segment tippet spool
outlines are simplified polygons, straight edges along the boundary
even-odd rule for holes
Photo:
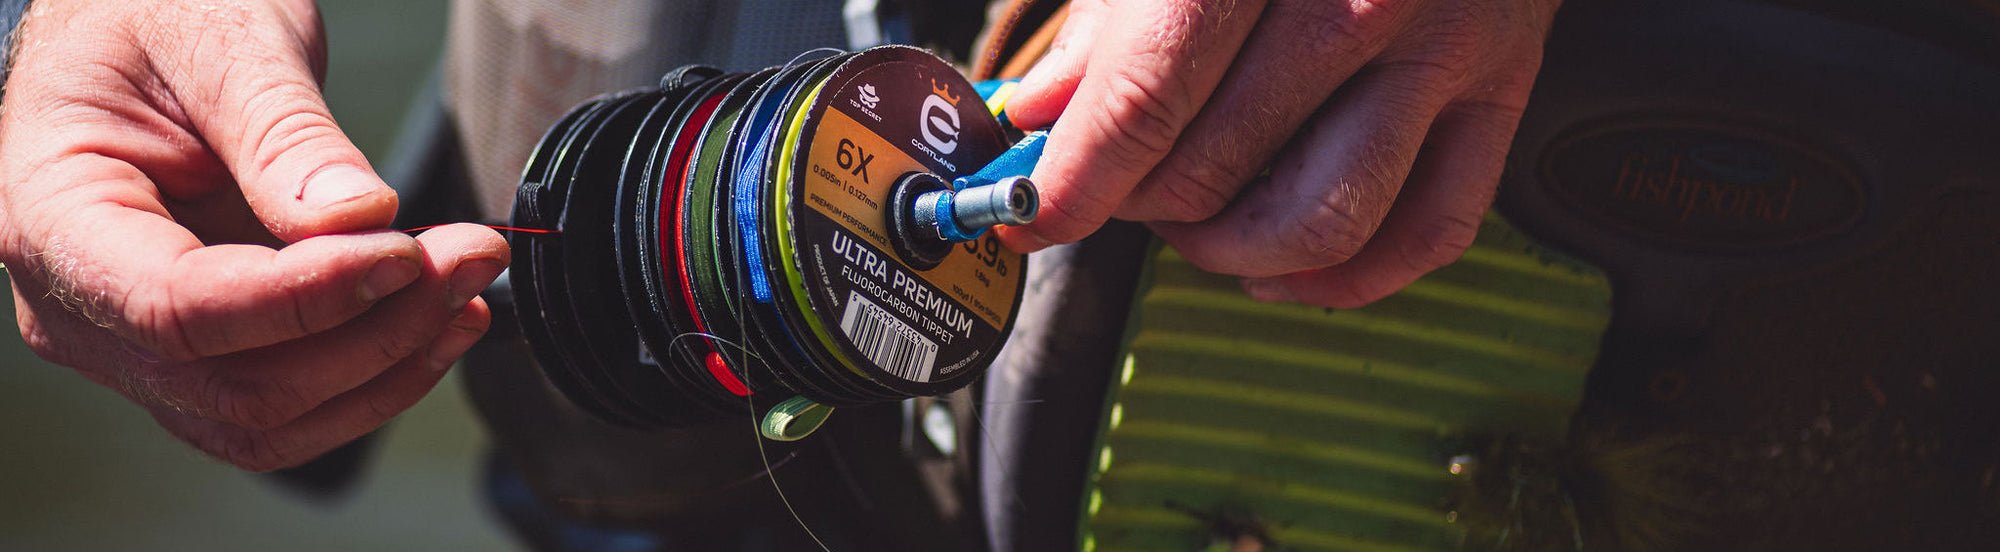
[[[941,60],[913,47],[884,47],[805,60],[753,73],[728,74],[702,67],[681,68],[662,79],[660,88],[609,95],[580,105],[550,129],[533,152],[517,196],[512,225],[559,232],[514,234],[512,280],[521,327],[551,383],[586,411],[617,424],[642,428],[668,427],[771,406],[794,397],[826,406],[856,405],[945,393],[968,384],[984,373],[1011,329],[1024,287],[1025,258],[989,236],[959,243],[937,239],[938,232],[910,232],[914,197],[897,182],[935,182],[923,191],[953,193],[948,183],[979,170],[1009,147],[1006,136],[971,84]]]

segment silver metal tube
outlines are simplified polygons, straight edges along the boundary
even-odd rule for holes
[[[1033,183],[1026,177],[1016,176],[1002,179],[990,185],[974,187],[959,191],[953,199],[953,216],[960,227],[970,232],[996,225],[1016,226],[1031,223],[1037,216],[1039,205],[1039,195]]]

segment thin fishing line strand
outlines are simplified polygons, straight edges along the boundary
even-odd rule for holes
[[[987,451],[987,455],[992,458],[995,466],[999,469],[1002,480],[1008,482],[1006,496],[1009,506],[1013,508],[1018,512],[1026,512],[1026,508],[1018,493],[1012,492],[1014,480],[1005,462],[1001,461],[998,448],[992,439],[992,433],[983,418],[979,404],[975,402],[969,410],[975,423],[978,428],[983,445]],[[950,400],[940,396],[939,401],[949,404]]]
[[[692,500],[741,486],[770,474],[770,470],[761,470],[737,480],[688,494],[688,492],[658,492],[658,494],[642,494],[625,498],[574,498],[574,496],[563,496],[555,500],[564,504],[577,504],[605,506],[644,506],[644,504],[665,504],[674,500]],[[786,464],[792,464],[792,460],[798,460],[798,451],[790,453],[769,465],[773,468],[781,468]]]
[[[718,335],[706,332],[682,332],[669,340],[669,353],[680,351],[691,351],[683,342],[683,338],[694,337],[703,337],[727,345],[743,355],[770,370],[768,363],[753,351],[743,345],[722,337]],[[746,367],[738,377],[746,379],[745,383],[747,387],[748,368]],[[739,362],[746,357],[738,357]],[[660,368],[664,371],[664,367]]]
[[[753,359],[757,359],[761,364],[762,360],[755,352],[743,345],[713,333],[693,331],[680,333],[669,340],[671,351],[686,349],[679,349],[686,346],[681,343],[687,337],[700,337],[712,340],[728,346]]]
[[[846,51],[838,48],[828,47],[821,47],[803,52],[797,55],[785,64],[782,69],[790,69],[806,61],[809,56],[813,56],[817,54],[828,54],[828,57],[847,53]],[[819,58],[813,58],[813,60],[824,59],[824,57]]]
[[[791,503],[788,496],[784,491],[773,466],[770,462],[761,429],[761,423],[755,403],[756,390],[752,389],[752,393],[744,396],[752,437],[756,444],[760,460],[764,465],[770,482],[774,490],[797,526],[808,535],[823,552],[832,552],[829,546],[813,531]],[[747,373],[750,368],[748,364],[742,364],[745,354],[755,358],[755,353],[740,345],[731,343],[737,354],[738,366],[742,366],[746,373],[745,384],[749,384]],[[741,307],[732,310],[739,325],[739,331],[747,335],[749,322],[745,318]],[[776,370],[759,358],[757,364],[763,367],[767,372]]]
[[[754,403],[754,395],[749,395],[744,397],[749,408],[749,418],[754,439],[757,445],[759,456],[765,467],[774,490],[795,522],[820,548],[824,552],[832,552],[829,546],[822,541],[797,512],[779,483],[774,468],[769,460],[760,428],[760,423]]]
[[[752,437],[756,444],[760,460],[765,467],[771,485],[797,526],[807,534],[823,552],[832,552],[830,548],[809,526],[789,500],[769,459],[761,429],[761,423],[755,403],[757,390],[752,388],[751,393],[744,396]],[[729,309],[738,326],[739,335],[749,336],[749,324],[743,307],[745,303],[739,297],[739,302],[730,305]],[[737,356],[737,366],[742,366],[745,371],[744,384],[749,385],[748,371],[751,367],[744,363],[745,355],[755,356],[754,352],[738,344],[731,343]],[[768,372],[776,371],[760,358],[757,363]],[[739,272],[732,276],[741,283],[745,276]],[[737,266],[749,269],[749,265],[739,262]],[[742,260],[741,251],[734,251],[738,258]]]

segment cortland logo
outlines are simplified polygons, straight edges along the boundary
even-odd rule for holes
[[[881,99],[878,95],[875,86],[871,84],[863,84],[858,87],[858,100],[868,109],[872,110],[877,108]]]
[[[1543,185],[1561,200],[1602,222],[1649,240],[1704,249],[1736,250],[1787,245],[1832,233],[1854,222],[1862,211],[1863,191],[1851,173],[1830,159],[1792,143],[1752,131],[1717,125],[1694,125],[1679,121],[1605,126],[1572,134],[1549,147],[1541,168]]]
[[[949,155],[957,149],[961,123],[956,106],[960,98],[933,80],[933,94],[926,97],[922,105],[920,125],[921,133],[926,142],[941,155]]]

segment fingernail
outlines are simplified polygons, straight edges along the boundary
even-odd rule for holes
[[[1049,94],[1046,91],[1054,79],[1055,73],[1054,63],[1038,63],[1027,72],[1020,80],[1015,91],[1007,100],[1004,109],[1008,117],[1018,122],[1024,119],[1032,121],[1039,126],[1053,123],[1031,119],[1042,114],[1033,109],[1043,102],[1038,101]]]
[[[1263,302],[1298,302],[1298,298],[1288,286],[1274,279],[1251,278],[1243,280],[1243,286],[1246,291],[1253,299]]]
[[[312,175],[301,191],[300,198],[308,207],[325,208],[358,198],[373,192],[381,186],[378,179],[360,168],[342,165],[324,168]]]
[[[479,340],[483,332],[459,326],[461,319],[454,319],[451,325],[430,346],[427,356],[431,370],[439,372],[446,371]]]
[[[455,269],[448,284],[449,307],[456,309],[464,305],[474,298],[496,279],[499,274],[505,267],[499,261],[491,259],[476,259],[463,262]]]
[[[1021,78],[1018,85],[1017,92],[1024,91],[1037,91],[1046,86],[1046,82],[1052,78],[1054,63],[1041,62],[1034,65]],[[1052,49],[1049,53],[1056,53]],[[1044,59],[1048,57],[1045,52]]]
[[[414,260],[391,256],[378,261],[360,283],[358,293],[361,303],[372,303],[403,288],[416,280],[420,273],[420,269]]]

